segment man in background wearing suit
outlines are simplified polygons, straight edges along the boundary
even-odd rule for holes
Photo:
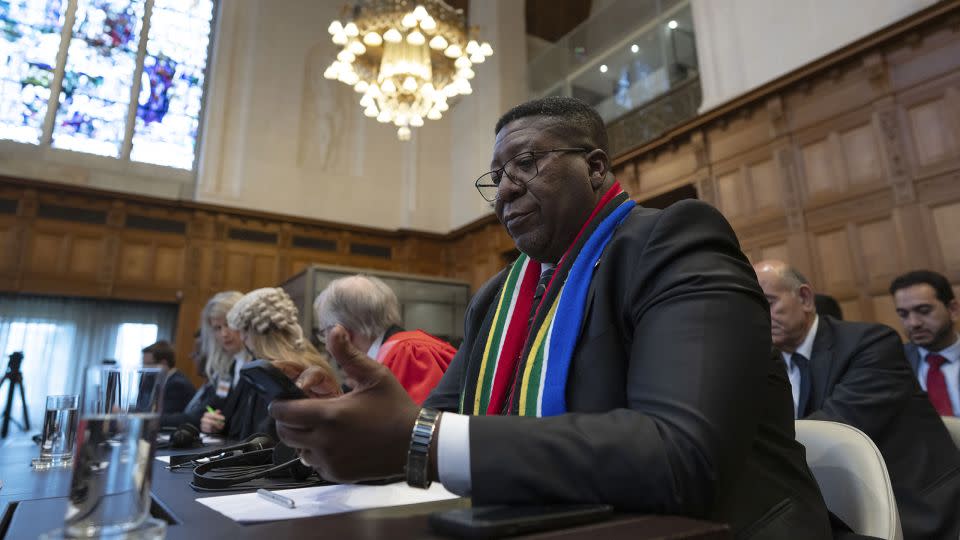
[[[838,321],[830,317],[818,317],[814,305],[814,291],[804,276],[783,262],[771,260],[758,263],[754,267],[770,306],[773,343],[786,365],[792,385],[797,418],[843,422],[864,431],[876,444],[885,460],[894,490],[905,539],[957,538],[960,533],[960,454],[942,422],[920,389],[905,359],[899,337],[892,329],[879,324]]]
[[[438,478],[449,491],[472,498],[473,504],[607,503],[623,511],[691,516],[728,523],[740,538],[814,539],[830,536],[826,509],[794,435],[788,385],[782,363],[770,361],[769,320],[762,292],[729,224],[716,209],[697,201],[681,201],[663,211],[636,207],[612,176],[605,127],[597,112],[577,99],[552,97],[518,105],[498,121],[491,167],[475,183],[521,251],[520,258],[478,290],[465,317],[465,338],[448,370],[422,408],[412,401],[389,370],[354,347],[339,324],[328,332],[327,348],[356,384],[353,391],[336,398],[276,401],[270,406],[281,438],[327,479],[351,481],[406,472],[408,484],[423,488]],[[307,370],[297,382],[309,392],[315,384]]]
[[[162,340],[142,349],[142,363],[144,367],[159,367],[164,372],[165,378],[162,402],[162,414],[182,413],[194,394],[196,389],[189,379],[175,367],[175,351],[169,342]]]
[[[904,346],[906,356],[922,388],[926,391],[931,402],[941,416],[960,416],[960,337],[956,329],[956,323],[960,317],[960,306],[947,279],[943,276],[932,271],[918,270],[899,276],[891,283],[890,292],[894,299],[896,310],[910,341]]]

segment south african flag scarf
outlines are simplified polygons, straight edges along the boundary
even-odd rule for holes
[[[509,412],[527,416],[551,416],[566,412],[565,390],[567,377],[584,315],[585,305],[594,268],[616,229],[635,205],[616,182],[601,199],[571,245],[558,263],[529,328],[528,323],[534,294],[541,272],[541,264],[523,254],[512,264],[494,307],[492,316],[488,315],[481,331],[483,352],[479,362],[474,362],[467,376],[476,376],[476,385],[461,394],[460,412],[481,415]]]

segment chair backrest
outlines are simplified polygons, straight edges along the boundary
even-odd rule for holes
[[[956,446],[960,449],[960,417],[946,416],[941,417],[945,424],[950,435]]]
[[[899,516],[889,475],[883,458],[873,441],[861,431],[849,425],[833,422],[809,420],[797,420],[796,425],[796,436],[798,441],[805,446],[808,464],[821,490],[828,509],[859,534],[894,540],[902,540],[902,534]]]

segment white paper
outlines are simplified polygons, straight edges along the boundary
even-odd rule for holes
[[[156,460],[169,464],[170,462],[170,457],[172,456],[156,456]]]
[[[291,509],[265,499],[254,492],[233,495],[199,498],[198,502],[238,522],[251,522],[292,519],[341,513],[366,509],[423,503],[458,498],[455,494],[448,492],[439,482],[434,482],[428,490],[413,488],[404,483],[400,482],[382,486],[348,485],[323,486],[274,491],[295,501],[296,507]]]

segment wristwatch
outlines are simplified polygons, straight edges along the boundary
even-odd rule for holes
[[[441,412],[434,409],[422,408],[413,427],[406,465],[406,482],[412,487],[426,489],[431,485],[429,455],[430,448]]]

